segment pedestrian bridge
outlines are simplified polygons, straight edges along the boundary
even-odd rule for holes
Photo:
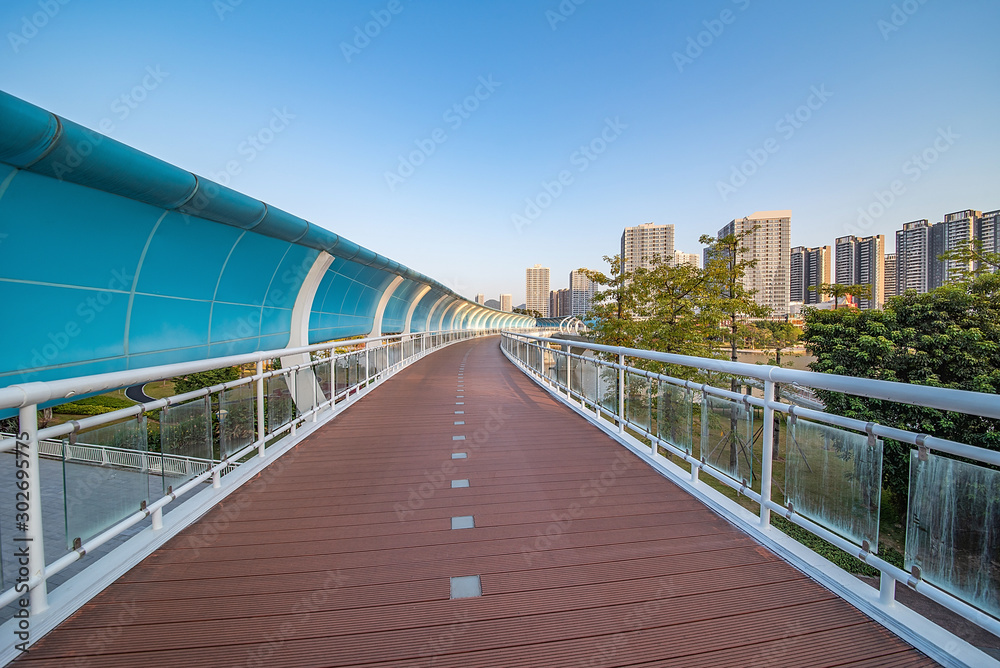
[[[127,147],[0,92],[0,287],[24,317],[0,332],[0,473],[6,501],[0,504],[0,662],[39,665],[455,666],[793,665],[800,666],[1000,665],[990,654],[1000,632],[1000,453],[798,405],[776,386],[810,388],[1000,419],[997,396],[601,346],[522,316],[485,309],[412,270],[299,218]],[[909,449],[909,494],[903,564],[879,553],[883,443],[887,438]],[[210,386],[117,407],[89,400],[115,390],[218,369],[239,370]],[[792,539],[792,534],[816,536],[878,576],[873,587]],[[896,600],[897,588],[930,602],[960,620],[946,629]],[[732,376],[763,391],[745,395],[724,389]],[[44,409],[67,410],[73,419],[39,424]],[[33,250],[41,239],[58,239],[42,264]]]

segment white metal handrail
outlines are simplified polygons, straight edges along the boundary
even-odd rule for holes
[[[768,455],[761,458],[760,494],[683,449],[629,420],[625,407],[625,372],[710,395],[740,401],[763,410],[763,440],[765,452],[770,452],[775,411],[903,442],[928,451],[939,451],[993,465],[1000,465],[1000,452],[922,434],[783,403],[774,398],[774,384],[778,382],[970,414],[1000,419],[1000,396],[982,393],[786,369],[777,367],[687,356],[504,331],[501,342],[503,353],[528,375],[576,407],[588,419],[598,424],[610,422],[621,439],[636,447],[645,458],[659,467],[677,467],[658,454],[659,447],[689,465],[691,470],[677,481],[697,488],[701,471],[759,504],[758,528],[775,530],[769,519],[773,511],[880,571],[880,604],[892,607],[898,581],[1000,637],[1000,621],[959,598],[920,579],[919,574],[908,573],[820,525],[771,500],[772,462]],[[763,398],[754,397],[637,368],[626,363],[628,357],[760,380],[763,384]],[[573,389],[570,377],[570,358],[581,359],[617,374],[614,405],[605,407],[599,397],[591,398]],[[542,355],[566,358],[561,378],[557,369],[555,378],[544,373],[551,365]],[[605,354],[615,361],[572,353],[571,348]],[[627,430],[648,439],[648,445],[628,436]],[[742,523],[734,511],[729,519]],[[728,499],[733,511],[739,506]]]

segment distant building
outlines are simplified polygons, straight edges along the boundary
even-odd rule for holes
[[[799,246],[791,249],[789,266],[790,276],[789,298],[791,302],[812,305],[826,301],[829,296],[825,293],[819,293],[808,288],[831,282],[831,246],[809,248]]]
[[[549,317],[549,295],[550,291],[549,268],[537,264],[530,268],[526,268],[526,310],[539,312],[542,317]]]
[[[700,268],[700,257],[696,254],[683,252],[675,249],[673,257],[673,266],[689,265],[695,268]]]
[[[891,297],[900,295],[897,289],[897,254],[886,254],[884,260],[884,296],[887,301]]]
[[[476,295],[475,299],[475,303],[482,305],[485,305],[485,295],[482,293],[480,293]]]
[[[908,290],[914,290],[919,293],[926,293],[930,288],[930,277],[933,258],[931,254],[931,226],[926,218],[904,224],[902,230],[896,231],[895,276],[895,293],[901,295]]]
[[[583,318],[591,309],[595,290],[595,283],[581,270],[575,270],[570,272],[569,278],[570,300],[570,311],[568,315],[572,315]]]
[[[750,216],[732,221],[718,232],[718,238],[739,234],[757,228],[742,241],[747,250],[742,255],[745,260],[756,260],[756,265],[746,270],[743,281],[745,289],[754,291],[756,303],[771,309],[773,315],[784,315],[789,312],[790,290],[790,233],[791,211],[786,210],[756,212]]]
[[[621,257],[624,264],[624,270],[628,273],[640,267],[648,268],[652,266],[653,259],[658,258],[663,261],[671,261],[674,256],[674,226],[669,224],[663,225],[657,225],[653,223],[646,223],[633,227],[625,227],[621,239]]]
[[[500,310],[504,312],[512,312],[512,294],[500,294]]]
[[[858,307],[862,309],[880,309],[884,303],[884,235],[876,235],[860,238],[850,235],[836,239],[836,260],[835,283],[848,285],[861,284],[870,285],[872,297],[868,298],[858,298]]]
[[[948,260],[942,261],[938,259],[944,253],[964,247],[974,238],[978,222],[983,212],[969,209],[946,214],[943,221],[933,226],[931,238],[931,251],[933,255],[931,265],[931,290],[951,282],[957,272],[974,270],[973,261]]]
[[[571,315],[570,291],[567,287],[556,291],[550,291],[549,317],[563,317]]]
[[[976,229],[976,238],[980,241],[983,253],[1000,253],[1000,210],[994,210],[982,214],[977,222]],[[976,266],[977,271],[983,267]]]

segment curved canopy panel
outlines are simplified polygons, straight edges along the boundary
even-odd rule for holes
[[[409,315],[411,332],[425,331],[450,305],[474,305],[434,280],[307,221],[146,154],[0,91],[0,290],[10,318],[0,334],[0,385],[84,375],[313,343],[359,335],[403,332]],[[293,309],[300,294],[306,299],[314,292],[306,336],[293,325]],[[535,319],[520,317],[513,326],[534,326]],[[379,320],[378,305],[394,281]]]

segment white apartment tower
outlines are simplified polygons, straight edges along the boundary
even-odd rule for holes
[[[652,260],[656,257],[665,262],[674,260],[674,226],[669,224],[659,226],[651,222],[632,227],[625,227],[621,239],[621,257],[624,263],[624,269],[627,273],[639,267],[648,268],[652,267]]]
[[[933,259],[930,248],[932,227],[926,218],[904,224],[902,230],[896,231],[895,275],[895,294],[902,295],[908,290],[914,290],[919,293],[926,293],[930,287],[930,276]]]
[[[500,310],[504,312],[512,312],[512,294],[500,294]]]
[[[591,309],[595,290],[595,283],[581,270],[575,270],[570,272],[569,279],[570,301],[570,315],[581,317],[585,316]]]
[[[525,308],[529,311],[537,311],[543,317],[549,317],[550,283],[550,269],[537,264],[530,268],[526,268],[526,295]]]
[[[755,230],[741,241],[746,250],[741,260],[745,261],[756,260],[756,266],[747,269],[743,281],[745,289],[754,291],[756,303],[771,309],[774,315],[784,315],[789,313],[790,290],[790,232],[791,210],[758,211],[742,219],[735,219],[718,232],[718,237],[741,234],[749,230]]]
[[[897,296],[900,294],[897,287],[897,254],[886,254],[884,260],[884,296],[886,300],[891,297]]]
[[[871,298],[858,298],[858,306],[862,309],[880,309],[884,303],[884,234],[861,238],[850,235],[836,239],[836,278],[835,283],[848,285],[863,284],[871,286]]]
[[[790,301],[805,304],[817,304],[827,300],[828,295],[808,288],[831,282],[831,246],[810,248],[800,246],[790,249],[790,286],[789,295]]]

